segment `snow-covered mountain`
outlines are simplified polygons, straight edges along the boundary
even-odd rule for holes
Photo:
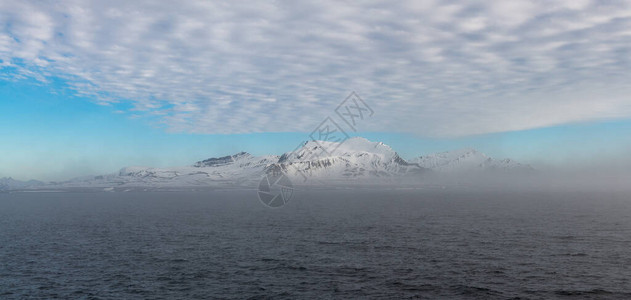
[[[127,187],[172,187],[207,186],[253,185],[264,175],[268,166],[278,161],[279,157],[273,155],[257,157],[245,152],[241,152],[234,155],[216,158],[212,158],[197,162],[191,166],[159,168],[136,166],[122,168],[117,174],[113,174],[90,177],[81,177],[61,184],[67,187],[106,187],[110,186]]]
[[[335,180],[365,178],[374,178],[400,176],[421,174],[429,171],[415,163],[410,163],[401,158],[392,148],[380,142],[371,142],[363,138],[352,138],[341,144],[332,142],[314,141],[309,141],[296,151],[283,154],[278,161],[269,168],[273,170],[281,170],[291,178],[302,178],[303,180],[311,178]]]
[[[519,163],[510,159],[495,160],[474,149],[467,148],[454,151],[443,152],[439,153],[422,156],[409,160],[417,164],[422,167],[431,169],[438,172],[447,173],[455,173],[489,171],[504,171],[517,172],[533,170],[531,166]]]
[[[6,177],[4,178],[0,178],[0,191],[3,190],[8,190],[21,189],[41,186],[45,183],[40,181],[35,180],[23,181],[16,180],[10,177]]]
[[[161,168],[134,166],[122,168],[118,173],[95,176],[86,176],[63,182],[45,184],[44,188],[101,188],[108,189],[189,187],[256,186],[264,175],[281,171],[297,184],[365,182],[378,181],[404,179],[409,179],[413,182],[422,182],[422,175],[441,173],[456,174],[474,171],[495,171],[532,170],[530,166],[520,164],[509,159],[495,160],[473,149],[466,149],[421,156],[407,161],[389,146],[379,142],[372,142],[366,139],[357,137],[349,139],[341,143],[317,141],[308,141],[294,151],[280,155],[254,156],[244,151],[233,155],[203,160],[188,166]],[[11,179],[1,179],[0,189],[12,189],[28,186],[25,184],[17,184]]]

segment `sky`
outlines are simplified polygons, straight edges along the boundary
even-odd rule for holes
[[[247,151],[255,155],[278,154],[293,150],[325,118],[354,90],[373,109],[374,115],[350,134],[389,144],[405,158],[472,146],[496,158],[508,157],[541,167],[598,163],[618,165],[631,149],[631,14],[630,1],[513,1],[315,1],[311,2],[275,1],[222,2],[218,1],[0,1],[0,177],[9,176],[19,179],[61,180],[83,175],[109,173],[130,165],[166,166],[186,165],[205,158]]]

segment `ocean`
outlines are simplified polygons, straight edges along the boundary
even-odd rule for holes
[[[260,204],[255,190],[151,192],[0,193],[0,299],[319,299],[406,299],[410,298],[433,299],[631,299],[631,196],[610,192],[523,192],[435,189],[323,190],[296,191],[288,205],[273,209]]]

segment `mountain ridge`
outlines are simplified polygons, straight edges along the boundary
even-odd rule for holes
[[[67,181],[34,185],[0,182],[0,190],[39,188],[72,188],[151,187],[255,186],[262,177],[273,172],[283,172],[293,181],[299,184],[322,183],[331,183],[378,182],[387,179],[406,179],[421,183],[423,177],[432,174],[444,174],[504,172],[520,172],[534,170],[529,165],[521,164],[510,159],[496,160],[472,148],[467,148],[415,157],[406,161],[391,147],[381,142],[373,142],[361,137],[355,137],[340,143],[321,141],[306,141],[294,151],[276,155],[254,156],[246,152],[241,152],[231,155],[210,158],[198,161],[188,166],[164,168],[133,166],[121,168],[118,173],[76,178]]]

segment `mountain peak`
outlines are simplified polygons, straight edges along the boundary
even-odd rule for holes
[[[293,153],[305,151],[317,153],[320,153],[325,156],[341,156],[354,153],[370,153],[383,156],[385,158],[392,157],[397,154],[391,147],[381,142],[374,142],[362,137],[353,137],[341,142],[337,142],[313,140],[305,141],[301,149]]]
[[[291,177],[300,175],[321,178],[342,178],[346,179],[364,177],[387,177],[412,173],[416,174],[427,171],[416,164],[405,161],[390,147],[381,142],[372,142],[362,137],[354,137],[341,142],[319,141],[312,140],[304,143],[302,147],[293,152],[283,154],[277,163],[270,168],[286,170]]]

